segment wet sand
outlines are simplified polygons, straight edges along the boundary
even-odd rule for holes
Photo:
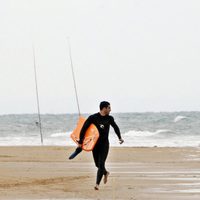
[[[75,149],[71,147],[60,147],[46,146],[44,147],[0,147],[0,199],[96,199],[101,200],[107,199],[154,200],[198,200],[200,196],[200,148],[110,148],[110,152],[107,161],[107,169],[110,173],[109,179],[107,184],[101,183],[99,192],[94,190],[96,175],[96,169],[94,165],[91,153],[84,152],[79,155],[73,160],[67,160],[70,154]]]

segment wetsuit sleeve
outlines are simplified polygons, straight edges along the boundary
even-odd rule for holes
[[[113,117],[111,115],[111,125],[114,129],[114,130],[117,135],[119,139],[121,139],[121,135],[120,130],[118,126],[115,122]]]
[[[92,123],[92,116],[89,116],[87,120],[85,122],[80,132],[80,138],[78,142],[80,144],[84,143],[83,142],[84,137],[87,130]]]

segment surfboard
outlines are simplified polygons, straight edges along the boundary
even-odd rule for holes
[[[99,137],[99,133],[98,130],[94,124],[91,124],[87,130],[85,134],[85,136],[83,142],[82,149],[86,151],[92,151]],[[84,117],[80,116],[76,127],[73,132],[72,132],[70,136],[75,143],[78,144],[77,140],[78,141],[80,137],[80,132],[84,124],[84,123],[86,120]]]

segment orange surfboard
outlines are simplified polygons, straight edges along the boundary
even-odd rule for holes
[[[82,149],[86,151],[90,151],[93,150],[94,147],[99,137],[99,133],[98,130],[94,124],[91,124],[87,130],[85,134],[85,136],[83,142]],[[70,136],[75,143],[78,144],[77,140],[79,140],[80,134],[80,132],[83,126],[85,121],[87,120],[81,116],[80,115],[79,120],[76,127],[73,132],[72,132]]]

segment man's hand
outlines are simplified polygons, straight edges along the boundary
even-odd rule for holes
[[[79,144],[79,140],[76,140],[78,144],[77,143],[77,147],[78,147],[82,148],[82,144]]]
[[[122,139],[123,138],[119,139],[119,143],[121,144],[125,141]]]

